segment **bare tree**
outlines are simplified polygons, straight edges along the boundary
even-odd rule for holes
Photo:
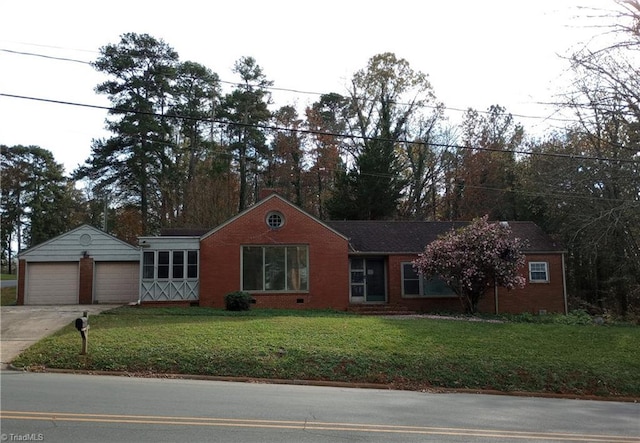
[[[567,129],[563,149],[579,158],[547,165],[536,169],[538,177],[548,186],[554,186],[555,196],[549,195],[549,213],[556,216],[557,229],[570,248],[570,273],[573,277],[574,287],[582,298],[606,308],[615,308],[623,315],[631,309],[640,309],[640,0],[616,0],[617,9],[609,11],[599,10],[589,18],[597,20],[598,34],[569,58],[575,78],[572,90],[565,94],[560,106],[573,111],[577,122]]]

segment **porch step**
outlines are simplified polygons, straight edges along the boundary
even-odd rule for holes
[[[405,306],[397,305],[386,305],[382,304],[378,305],[372,304],[373,305],[360,304],[354,305],[349,305],[348,312],[351,312],[362,315],[410,315],[417,314],[417,312],[411,310]]]

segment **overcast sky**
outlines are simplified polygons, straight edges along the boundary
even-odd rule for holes
[[[345,93],[347,81],[375,54],[392,52],[408,61],[413,69],[428,74],[438,100],[447,105],[447,116],[457,123],[462,113],[458,110],[472,108],[482,111],[494,103],[506,107],[532,133],[559,123],[545,118],[553,115],[553,107],[542,106],[565,88],[568,64],[562,57],[599,31],[584,27],[589,8],[615,9],[614,0],[399,0],[385,1],[327,0],[320,2],[269,0],[228,1],[224,2],[115,0],[105,2],[57,0],[3,1],[0,31],[0,93],[92,105],[109,106],[107,97],[94,94],[94,87],[106,79],[86,64],[23,54],[27,53],[94,62],[102,45],[118,43],[123,32],[148,33],[175,48],[182,61],[192,60],[208,67],[226,81],[237,81],[231,67],[242,56],[253,56],[275,87],[299,91]],[[89,156],[91,139],[109,136],[103,129],[106,111],[61,104],[0,96],[0,145],[36,145],[51,151],[69,173]],[[305,105],[318,99],[317,95],[301,93],[275,93],[274,108],[290,104]]]

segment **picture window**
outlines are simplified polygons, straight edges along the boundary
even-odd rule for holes
[[[308,247],[304,245],[292,246],[242,246],[241,268],[242,290],[247,291],[294,292],[307,292],[309,285],[308,278],[309,274],[308,253]]]

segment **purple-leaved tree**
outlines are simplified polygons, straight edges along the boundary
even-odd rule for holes
[[[439,277],[458,295],[466,312],[472,314],[477,311],[478,302],[487,289],[495,284],[510,289],[524,286],[525,278],[518,272],[525,264],[525,257],[522,251],[525,246],[525,242],[513,236],[507,223],[489,223],[487,216],[475,219],[469,225],[457,230],[452,230],[441,236],[435,241],[426,246],[425,250],[413,263],[415,270],[427,278]]]

